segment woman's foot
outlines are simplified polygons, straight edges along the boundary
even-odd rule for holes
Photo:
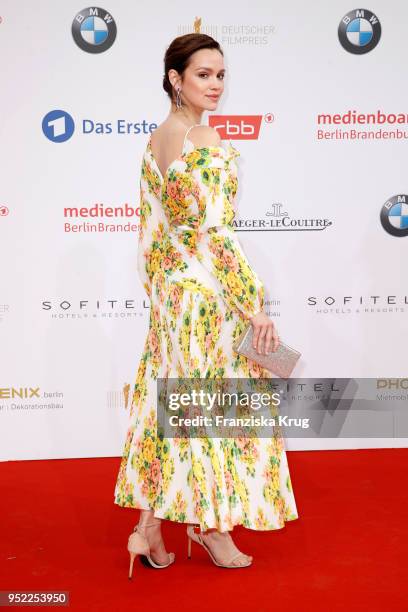
[[[150,550],[150,556],[154,562],[160,565],[166,565],[169,561],[169,555],[166,551],[161,532],[161,519],[154,517],[152,511],[141,511],[138,527],[138,531],[141,535],[145,536],[148,542]],[[147,528],[146,525],[150,525]]]
[[[221,564],[227,564],[231,558],[239,552],[240,552],[233,541],[229,532],[220,532],[216,530],[208,530],[201,533],[202,540],[211,551],[216,560]],[[252,562],[253,557],[245,554],[241,552],[232,562],[233,565],[242,566]]]

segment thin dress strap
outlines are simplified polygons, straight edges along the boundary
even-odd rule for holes
[[[194,127],[204,125],[202,124],[195,124],[191,126],[190,126],[185,134],[183,145],[182,154],[184,154],[185,150],[185,146],[186,138],[190,130]],[[229,139],[229,144],[230,148],[233,148],[231,141],[231,139]]]
[[[182,152],[184,153],[185,149],[185,146],[186,138],[190,130],[194,127],[202,125],[203,124],[195,124],[191,126],[190,126],[186,132],[184,137],[183,146]]]

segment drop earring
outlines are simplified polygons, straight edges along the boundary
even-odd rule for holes
[[[177,109],[181,109],[182,106],[180,94],[181,90],[181,88],[179,88],[177,89],[176,102],[176,107]]]

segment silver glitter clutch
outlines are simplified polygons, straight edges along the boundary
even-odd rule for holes
[[[285,344],[280,339],[278,348],[275,352],[271,352],[267,354],[260,354],[252,347],[253,337],[253,325],[249,323],[242,333],[234,342],[232,346],[233,350],[256,362],[281,378],[285,379],[289,378],[297,362],[301,355],[301,353]]]

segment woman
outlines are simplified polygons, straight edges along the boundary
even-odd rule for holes
[[[193,33],[176,38],[166,50],[163,86],[171,101],[170,114],[150,137],[143,157],[140,186],[141,220],[138,255],[138,270],[145,290],[150,299],[149,329],[137,373],[130,410],[130,422],[115,490],[115,503],[123,507],[140,508],[140,520],[128,542],[131,578],[135,554],[140,554],[141,562],[162,569],[174,562],[174,553],[167,553],[161,534],[161,519],[189,524],[187,530],[190,557],[191,540],[201,544],[218,566],[236,568],[250,566],[253,557],[240,551],[229,534],[238,523],[254,530],[278,529],[298,517],[282,438],[165,438],[157,435],[156,378],[268,378],[272,375],[256,363],[234,352],[231,345],[250,320],[254,330],[254,345],[259,353],[277,349],[279,340],[273,321],[263,312],[264,286],[250,265],[235,234],[232,224],[237,183],[236,150],[231,143],[224,149],[217,130],[200,124],[203,111],[215,111],[224,88],[225,71],[222,51],[215,39],[203,34]]]

